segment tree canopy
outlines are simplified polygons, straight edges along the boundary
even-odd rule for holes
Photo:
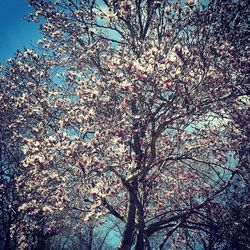
[[[247,1],[212,1],[110,0],[61,0],[55,1],[29,0],[35,11],[28,17],[39,24],[44,39],[38,41],[38,47],[19,52],[2,68],[0,97],[3,140],[1,146],[6,149],[1,160],[1,191],[4,198],[8,189],[13,189],[12,199],[6,199],[7,208],[1,212],[10,214],[9,233],[20,249],[41,248],[41,241],[45,241],[68,228],[72,228],[72,235],[81,232],[84,225],[92,221],[100,223],[110,215],[118,220],[122,228],[119,249],[124,250],[134,248],[138,250],[157,248],[164,249],[245,249],[249,246],[249,221],[246,215],[249,211],[248,197],[249,187],[249,106],[248,19],[249,10]],[[19,153],[17,158],[10,157],[16,149]]]

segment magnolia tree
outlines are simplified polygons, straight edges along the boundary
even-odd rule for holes
[[[15,174],[19,168],[21,159],[20,156],[20,149],[11,137],[13,136],[11,126],[15,120],[16,112],[12,112],[11,106],[12,102],[10,96],[12,95],[4,95],[7,91],[3,83],[1,81],[1,86],[0,103],[1,107],[0,112],[0,163],[0,217],[0,249],[8,249],[10,242],[10,229],[11,225],[14,221],[15,213],[18,207],[18,204],[16,199],[17,195],[15,191],[15,186],[14,182]]]
[[[23,113],[25,108],[25,102],[24,104],[25,96],[24,89],[13,82],[6,80],[9,72],[5,71],[2,67],[0,78],[0,132],[0,198],[0,215],[1,220],[0,225],[0,249],[11,249],[15,248],[15,232],[12,233],[12,239],[10,238],[11,234],[11,226],[17,222],[18,217],[18,208],[20,204],[20,197],[15,186],[15,178],[21,174],[24,174],[21,162],[23,158],[23,155],[21,151],[22,143],[21,137],[19,135],[24,133],[31,125],[33,119],[23,119],[26,116],[20,117],[20,113]]]
[[[122,234],[119,249],[150,249],[154,238],[154,244],[160,249],[168,248],[179,249],[185,246],[191,249],[199,247],[220,249],[228,243],[222,227],[225,220],[217,214],[231,213],[223,201],[231,191],[232,183],[239,182],[239,188],[235,192],[240,194],[247,179],[247,168],[245,152],[248,148],[249,127],[241,114],[241,109],[247,114],[249,87],[247,80],[247,1],[213,1],[206,3],[195,1],[158,1],[148,0],[118,1],[73,0],[51,1],[29,0],[35,10],[29,19],[40,23],[43,39],[38,41],[39,51],[27,50],[8,62],[2,81],[13,86],[23,86],[20,93],[12,92],[16,105],[21,105],[23,109],[18,115],[18,121],[31,121],[22,132],[15,135],[23,144],[24,159],[22,163],[23,171],[15,179],[20,201],[18,209],[19,219],[10,229],[18,234],[19,249],[38,244],[39,238],[57,234],[72,226],[75,233],[79,233],[87,222],[94,220],[100,223],[110,214],[122,223]]]
[[[1,68],[0,85],[1,83],[0,102],[0,122],[1,126],[0,153],[0,184],[1,206],[0,210],[1,216],[1,226],[0,230],[1,234],[1,249],[14,249],[16,245],[16,234],[15,225],[22,225],[23,217],[18,208],[23,203],[26,198],[22,196],[16,185],[16,180],[18,180],[18,176],[24,175],[26,174],[26,170],[21,162],[24,158],[21,148],[25,145],[24,137],[33,132],[33,128],[36,127],[40,119],[46,122],[46,117],[44,116],[41,118],[37,116],[37,112],[35,106],[39,98],[35,97],[40,95],[36,88],[36,82],[32,83],[24,80],[27,73],[29,49],[22,54],[23,59],[26,62],[22,64],[21,59],[21,54],[18,53],[13,60],[9,60],[8,65]],[[33,64],[33,70],[35,70],[35,64]],[[28,107],[32,102],[32,107],[28,108]],[[13,67],[15,60],[15,70]],[[28,98],[30,103],[26,103]],[[12,239],[10,237],[12,233]]]

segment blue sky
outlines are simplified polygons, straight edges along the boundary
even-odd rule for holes
[[[31,12],[32,12],[32,8],[28,6],[27,0],[0,0],[0,63],[5,63],[8,59],[12,57],[18,48],[21,52],[24,47],[29,48],[32,44],[36,45],[37,40],[41,38],[38,24],[36,24],[29,22],[24,19],[24,16]]]

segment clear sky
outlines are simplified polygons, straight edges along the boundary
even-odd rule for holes
[[[10,58],[11,58],[18,48],[21,52],[24,48],[24,47],[29,48],[32,44],[36,45],[37,40],[41,38],[39,30],[39,25],[29,22],[23,18],[24,16],[31,12],[32,12],[32,8],[28,6],[27,0],[0,0],[0,63],[4,63]]]

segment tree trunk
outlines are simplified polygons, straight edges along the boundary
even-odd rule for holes
[[[9,250],[10,248],[10,232],[8,227],[6,234],[6,237],[4,245],[4,250]]]
[[[6,233],[4,246],[4,250],[8,250],[11,249],[10,240],[10,234],[11,220],[11,216],[12,215],[8,214],[8,223],[5,224],[7,224],[6,229]],[[3,220],[4,222],[4,219]]]
[[[138,228],[138,234],[136,239],[136,243],[135,250],[143,250],[145,248],[144,235],[144,229],[145,225],[144,220],[144,213],[143,208],[141,204],[138,204],[138,225],[139,223]]]
[[[144,242],[143,229],[142,231],[139,227],[139,231],[137,236],[135,250],[144,250],[144,246],[145,246]]]
[[[132,191],[129,191],[129,204],[128,208],[127,221],[123,235],[122,240],[120,245],[119,250],[130,250],[133,242],[133,235],[135,223],[135,217],[136,209],[134,201],[131,194]]]

